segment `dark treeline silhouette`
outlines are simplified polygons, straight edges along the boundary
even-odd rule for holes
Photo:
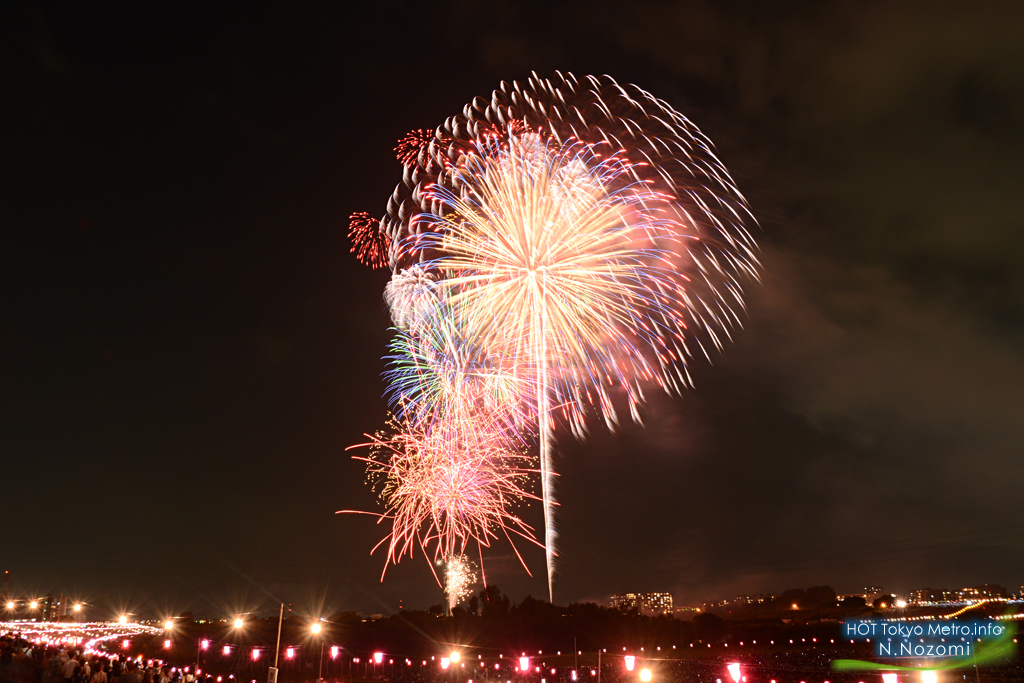
[[[437,654],[439,644],[458,644],[478,648],[488,657],[486,650],[505,653],[536,650],[572,652],[575,643],[577,649],[593,651],[602,647],[668,647],[694,638],[694,624],[667,616],[648,616],[587,603],[575,603],[561,607],[530,596],[515,604],[493,584],[452,611],[452,617],[440,618],[437,607],[427,611],[404,610],[394,615],[373,621],[364,621],[357,614],[337,614],[331,620],[352,649],[366,651],[386,645],[397,651],[423,656]]]

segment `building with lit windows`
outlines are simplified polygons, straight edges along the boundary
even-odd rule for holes
[[[642,614],[651,615],[670,615],[674,614],[673,599],[671,593],[625,593],[611,596],[612,607],[624,611],[636,611]]]
[[[910,593],[909,602],[915,605],[927,605],[970,602],[974,602],[982,600],[998,600],[1008,598],[1009,594],[1005,587],[993,584],[983,584],[977,586],[963,588],[959,590],[941,589],[934,589],[930,588],[915,590]]]

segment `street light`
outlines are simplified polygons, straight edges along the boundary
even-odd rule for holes
[[[635,656],[631,655],[626,655],[624,658],[627,671],[633,671],[635,666]]]
[[[33,609],[33,610],[38,608],[38,602],[34,600],[30,602],[30,608]]]
[[[741,671],[739,663],[731,663],[727,665],[727,669],[731,678],[733,679],[734,683],[739,683],[741,676]]]
[[[120,624],[126,624],[128,620],[126,615],[121,615],[118,620]]]
[[[164,624],[164,629],[165,631],[169,631],[173,629],[174,628],[174,624],[171,620],[167,620]]]
[[[240,629],[244,626],[244,622],[240,617],[235,619],[233,625],[235,629]]]
[[[640,674],[640,678],[643,683],[650,683],[651,679],[652,679],[652,675],[650,670],[645,668],[646,669],[641,670]]]

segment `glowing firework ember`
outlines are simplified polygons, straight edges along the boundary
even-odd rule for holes
[[[614,429],[618,404],[624,404],[637,423],[645,384],[676,394],[690,384],[687,360],[721,345],[740,321],[734,310],[742,307],[741,282],[757,276],[756,246],[743,224],[753,222],[745,202],[699,129],[668,105],[640,88],[603,77],[541,79],[534,74],[525,84],[503,84],[488,101],[478,98],[432,133],[413,131],[395,148],[406,170],[389,203],[381,230],[388,236],[393,277],[387,296],[396,325],[411,333],[393,362],[392,395],[401,406],[416,405],[415,425],[471,423],[482,396],[533,406],[527,421],[520,406],[506,410],[514,424],[536,423],[539,435],[549,593],[552,599],[555,545],[552,455],[555,419],[562,417],[578,438],[585,434],[587,413],[597,413]],[[483,368],[494,377],[512,378],[510,393],[481,391],[477,369],[461,376],[446,367],[455,358],[454,368]],[[447,340],[440,348],[418,328],[435,312],[447,320],[423,324]],[[509,420],[490,418],[496,432],[508,433]],[[473,348],[473,364],[454,351]],[[500,415],[491,402],[481,414]]]
[[[382,268],[388,265],[388,251],[390,244],[390,238],[382,232],[380,222],[365,212],[356,212],[351,215],[348,235],[353,244],[350,252],[355,253],[360,263],[372,268]]]
[[[475,563],[464,555],[457,555],[448,559],[444,562],[445,592],[447,599],[449,615],[454,607],[473,594],[473,588],[479,580]]]

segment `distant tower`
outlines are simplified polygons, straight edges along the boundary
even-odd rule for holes
[[[10,574],[9,570],[5,570],[3,583],[2,594],[2,600],[5,605],[10,599]]]

